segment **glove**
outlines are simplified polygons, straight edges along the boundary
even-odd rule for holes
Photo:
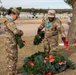
[[[68,47],[68,40],[65,40],[64,42],[64,46]]]
[[[66,37],[62,37],[62,38],[63,43],[66,39]]]
[[[64,41],[64,45],[69,51],[70,49],[68,44],[68,40],[66,40]]]
[[[42,30],[40,29],[38,29],[37,34],[40,34],[38,33]]]

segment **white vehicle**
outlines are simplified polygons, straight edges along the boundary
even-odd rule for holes
[[[29,13],[28,18],[40,18],[40,15],[36,15],[30,14]]]
[[[34,17],[39,18],[40,18],[42,17],[38,14]]]
[[[31,14],[27,16],[29,17],[27,18],[35,18],[35,16]]]

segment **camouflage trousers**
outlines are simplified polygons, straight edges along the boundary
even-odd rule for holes
[[[58,48],[58,36],[54,36],[51,38],[52,37],[48,38],[45,38],[43,43],[44,45],[44,52],[53,53],[51,52],[56,52]]]
[[[8,71],[7,75],[16,75],[17,72],[16,69],[18,57],[18,52],[17,45],[16,45],[10,44],[12,45],[6,46],[7,56],[7,73]]]

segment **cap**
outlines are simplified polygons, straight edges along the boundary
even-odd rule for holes
[[[54,10],[48,10],[47,18],[48,17],[55,17],[56,11]]]
[[[14,8],[12,8],[12,10],[19,18],[20,12],[18,9]]]

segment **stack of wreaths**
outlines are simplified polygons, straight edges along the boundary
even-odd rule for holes
[[[36,53],[29,57],[25,58],[23,68],[24,66],[24,69],[25,75],[53,75],[57,73],[61,72],[69,68],[70,69],[74,69],[75,67],[73,65],[70,60],[59,54],[55,53],[50,55],[50,54],[42,52],[37,52],[39,53]]]

